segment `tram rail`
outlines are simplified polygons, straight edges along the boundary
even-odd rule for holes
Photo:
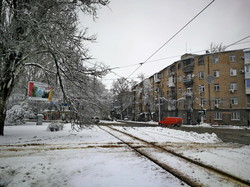
[[[159,166],[165,171],[170,173],[181,180],[187,184],[191,186],[209,186],[213,185],[220,186],[250,186],[250,181],[241,178],[233,175],[227,172],[203,163],[193,159],[187,157],[172,150],[166,148],[166,146],[157,145],[155,142],[149,142],[145,140],[135,136],[123,131],[117,129],[110,126],[98,126],[103,130],[118,139],[129,147],[137,153],[145,157]]]

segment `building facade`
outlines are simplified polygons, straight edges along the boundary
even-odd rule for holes
[[[202,55],[190,54],[184,54],[179,61],[177,61],[135,86],[133,90],[134,101],[133,106],[133,112],[136,120],[142,120],[138,118],[142,114],[146,116],[144,120],[153,120],[157,121],[163,117],[174,116],[182,117],[185,124],[196,124],[202,121],[213,124],[224,125],[248,125],[250,121],[250,49],[237,50],[214,53],[207,53]]]

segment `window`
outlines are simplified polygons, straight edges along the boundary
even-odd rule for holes
[[[246,80],[246,88],[250,88],[250,79],[246,79],[245,82]]]
[[[240,120],[240,113],[238,112],[232,112],[231,115],[231,120]]]
[[[233,90],[237,90],[237,83],[230,83],[230,89]]]
[[[178,81],[181,82],[182,80],[182,76],[178,76]]]
[[[221,99],[219,98],[215,98],[214,103],[216,105],[220,105],[221,103]]]
[[[220,85],[218,84],[214,84],[214,91],[220,91]]]
[[[214,64],[218,64],[219,60],[219,58],[217,57],[212,57],[212,63]]]
[[[198,87],[199,91],[199,93],[201,93],[205,92],[205,86],[203,85],[199,85],[199,89]]]
[[[192,88],[188,87],[190,88],[187,88],[187,93],[192,93]]]
[[[154,81],[156,82],[160,82],[161,76],[161,74],[160,73],[156,73],[155,75],[154,73]]]
[[[250,71],[250,64],[245,64],[245,72],[249,73]]]
[[[236,62],[236,55],[229,55],[229,61],[232,62]]]
[[[199,67],[200,65],[204,65],[204,61],[203,57],[199,57],[198,62]]]
[[[175,78],[176,77],[172,76],[168,78],[170,79],[168,81],[172,83],[175,83]]]
[[[179,87],[178,89],[178,93],[181,94],[182,94],[182,88]]]
[[[247,104],[250,104],[250,95],[247,95]]]
[[[219,77],[220,75],[218,70],[215,70],[213,73],[214,78],[215,77]]]
[[[200,98],[200,104],[203,108],[205,105],[205,99],[204,98]]]
[[[238,98],[231,98],[231,104],[233,105],[237,105],[238,103]]]
[[[204,79],[204,72],[199,72],[199,79]]]
[[[250,59],[250,51],[246,51],[245,53],[244,51],[244,58],[245,60]]]
[[[187,74],[186,79],[187,80],[191,80],[192,78],[192,74]]]
[[[214,119],[217,120],[222,120],[222,116],[221,112],[215,112],[214,115]]]
[[[237,76],[237,69],[230,69],[230,76]]]

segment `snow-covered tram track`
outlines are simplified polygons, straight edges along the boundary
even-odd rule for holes
[[[0,154],[0,158],[4,158],[15,157],[31,155],[36,154],[39,152],[44,151],[55,151],[72,150],[91,149],[101,148],[104,149],[111,149],[122,148],[126,146],[122,143],[103,143],[90,142],[86,143],[76,143],[56,144],[44,144],[46,143],[36,144],[31,143],[25,144],[16,144],[18,145],[12,144],[0,145],[0,150],[1,150]]]
[[[156,145],[154,142],[150,142],[145,140],[123,131],[113,128],[109,126],[102,126],[100,128],[115,137],[128,146],[133,150],[141,155],[142,155],[162,168],[169,173],[173,175],[186,183],[191,186],[250,186],[250,181],[245,180],[221,170],[197,161],[170,150],[165,147],[160,145]]]

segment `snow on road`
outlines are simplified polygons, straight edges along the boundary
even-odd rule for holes
[[[5,126],[5,136],[0,138],[0,186],[87,186],[187,186],[183,182],[177,179],[150,161],[134,152],[123,144],[117,139],[102,130],[97,125],[87,128],[80,132],[71,131],[70,124],[66,124],[62,131],[52,132],[47,130],[47,123],[37,127],[34,123],[28,123],[21,126]],[[250,147],[236,144],[225,144],[220,141],[215,134],[201,134],[184,132],[166,128],[154,127],[132,128],[115,127],[149,141],[158,142],[161,144],[176,144],[181,145],[178,150],[185,155],[210,163],[219,167],[224,167],[234,173],[244,178],[250,179],[249,157],[250,153]],[[221,146],[213,146],[217,144]]]

